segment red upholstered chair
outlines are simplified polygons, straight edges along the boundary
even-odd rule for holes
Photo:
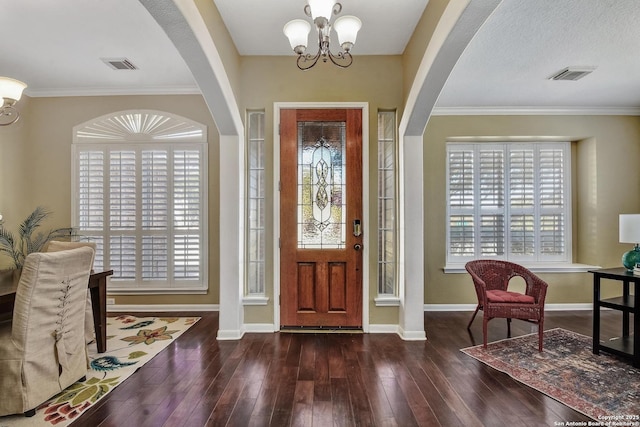
[[[538,325],[539,345],[539,351],[542,351],[543,343],[544,305],[548,284],[526,268],[514,263],[498,260],[476,260],[468,262],[465,266],[473,280],[478,300],[478,305],[466,329],[469,329],[479,310],[483,310],[483,331],[484,347],[487,347],[487,323],[494,318],[507,318],[508,332],[510,337],[510,325],[511,319],[521,319]],[[507,289],[511,279],[520,276],[526,284],[525,294],[514,292]]]

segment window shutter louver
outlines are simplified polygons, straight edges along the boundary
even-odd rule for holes
[[[109,193],[110,203],[109,207],[110,223],[110,228],[118,230],[133,230],[136,226],[136,153],[133,151],[115,151],[110,153],[110,168]]]

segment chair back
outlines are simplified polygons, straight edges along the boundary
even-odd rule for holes
[[[518,276],[524,279],[526,287],[525,294],[534,296],[536,303],[543,302],[546,295],[547,284],[535,274],[526,268],[518,264],[502,260],[475,260],[469,262],[464,266],[472,277],[479,301],[482,301],[482,295],[488,290],[501,290],[506,291],[512,278]]]
[[[45,252],[54,252],[73,249],[81,247],[89,247],[93,249],[93,255],[91,261],[91,270],[93,270],[94,266],[96,247],[96,243],[85,241],[77,242],[61,241],[53,240],[48,243],[46,247]]]
[[[11,335],[17,349],[23,353],[23,380],[29,408],[33,407],[70,385],[86,374],[87,351],[84,339],[84,322],[87,287],[93,254],[93,249],[84,247],[66,251],[46,253],[32,253],[26,257],[16,294]]]

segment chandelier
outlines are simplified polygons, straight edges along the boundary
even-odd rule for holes
[[[15,105],[20,98],[24,89],[27,85],[20,81],[10,78],[4,77],[0,77],[0,96],[3,100],[3,104],[0,108],[0,126],[4,126],[12,124],[18,120],[20,116],[18,111],[15,107]]]
[[[283,28],[284,33],[288,38],[292,49],[298,55],[297,64],[299,69],[306,70],[314,67],[321,57],[324,63],[329,60],[334,64],[343,68],[349,67],[353,62],[353,58],[350,52],[356,41],[357,34],[362,25],[361,20],[354,16],[344,16],[337,18],[333,24],[330,23],[331,15],[338,15],[342,10],[342,5],[334,0],[308,0],[308,4],[304,8],[304,13],[312,19],[317,29],[319,46],[316,54],[305,54],[307,46],[308,35],[312,27],[308,21],[301,19],[296,19],[289,22]],[[336,32],[342,50],[334,55],[330,50],[330,35],[332,27]]]

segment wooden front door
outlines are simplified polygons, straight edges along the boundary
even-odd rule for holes
[[[337,327],[362,328],[362,111],[358,109],[282,109],[281,113],[280,132],[281,147],[280,218],[280,270],[281,274],[280,295],[281,327]]]

